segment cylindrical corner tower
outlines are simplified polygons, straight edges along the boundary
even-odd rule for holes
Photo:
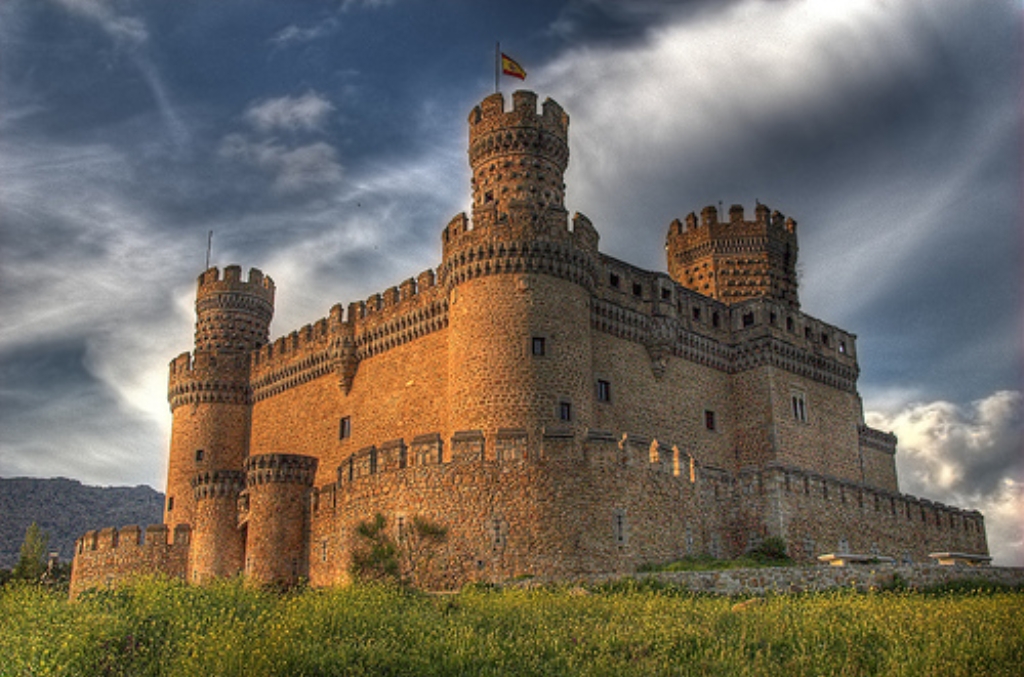
[[[679,284],[728,304],[732,304],[759,297],[769,297],[783,302],[795,309],[799,308],[796,267],[797,253],[796,221],[777,212],[770,213],[766,205],[758,203],[753,221],[744,220],[744,208],[740,204],[730,207],[727,221],[720,221],[717,207],[704,207],[699,218],[692,212],[682,221],[677,219],[670,225],[666,242],[668,273]]]
[[[241,572],[244,565],[245,544],[244,535],[238,524],[238,499],[245,486],[245,474],[240,470],[220,470],[200,473],[194,476],[192,482],[195,503],[194,524],[189,552],[189,580],[193,582],[203,582],[210,579],[233,576]]]
[[[197,475],[229,471],[240,472],[248,450],[251,414],[248,379],[250,352],[267,343],[273,308],[275,285],[257,269],[250,270],[249,280],[242,280],[240,266],[229,266],[224,269],[222,278],[215,267],[199,275],[196,299],[195,353],[180,356],[171,362],[168,397],[172,413],[172,429],[168,468],[164,522],[169,525],[186,524],[195,527],[196,505],[192,482]]]
[[[247,522],[245,575],[249,581],[262,585],[290,586],[308,575],[308,501],[318,462],[314,457],[284,454],[266,454],[249,457],[245,462],[247,504]]]
[[[443,231],[443,257],[439,281],[449,289],[449,424],[451,431],[479,429],[491,440],[500,428],[520,428],[535,433],[542,427],[589,425],[591,400],[590,295],[596,280],[597,234],[585,217],[576,217],[570,230],[565,208],[563,174],[568,162],[568,117],[559,105],[548,98],[538,111],[536,94],[520,90],[512,95],[512,110],[505,111],[502,94],[489,95],[469,116],[469,160],[472,171],[473,214],[471,223],[461,214]]]

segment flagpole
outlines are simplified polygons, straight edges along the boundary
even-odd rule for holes
[[[499,93],[499,85],[500,63],[500,42],[496,41],[495,58],[495,93]]]

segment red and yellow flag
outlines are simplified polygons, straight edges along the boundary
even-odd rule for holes
[[[501,52],[501,58],[502,72],[506,75],[517,78],[524,81],[526,77],[526,72],[519,63],[505,54]]]

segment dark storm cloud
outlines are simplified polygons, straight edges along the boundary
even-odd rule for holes
[[[565,41],[597,44],[608,43],[624,46],[643,39],[651,27],[661,25],[670,20],[687,20],[696,14],[708,11],[721,11],[736,3],[726,0],[633,0],[627,3],[614,0],[570,0],[561,9],[557,17],[548,28],[551,35]]]

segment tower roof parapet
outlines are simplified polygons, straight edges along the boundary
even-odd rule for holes
[[[258,297],[272,306],[274,301],[275,285],[271,277],[266,276],[257,268],[250,268],[248,279],[243,280],[240,265],[229,265],[224,268],[223,273],[216,267],[211,267],[198,276],[197,285],[197,300],[212,294],[230,292],[243,293]]]
[[[550,98],[545,99],[538,115],[537,104],[538,96],[534,91],[518,90],[512,94],[512,110],[506,111],[504,105],[504,95],[499,92],[486,97],[469,115],[470,133],[485,131],[498,127],[538,127],[564,139],[567,139],[569,116],[559,104]]]

